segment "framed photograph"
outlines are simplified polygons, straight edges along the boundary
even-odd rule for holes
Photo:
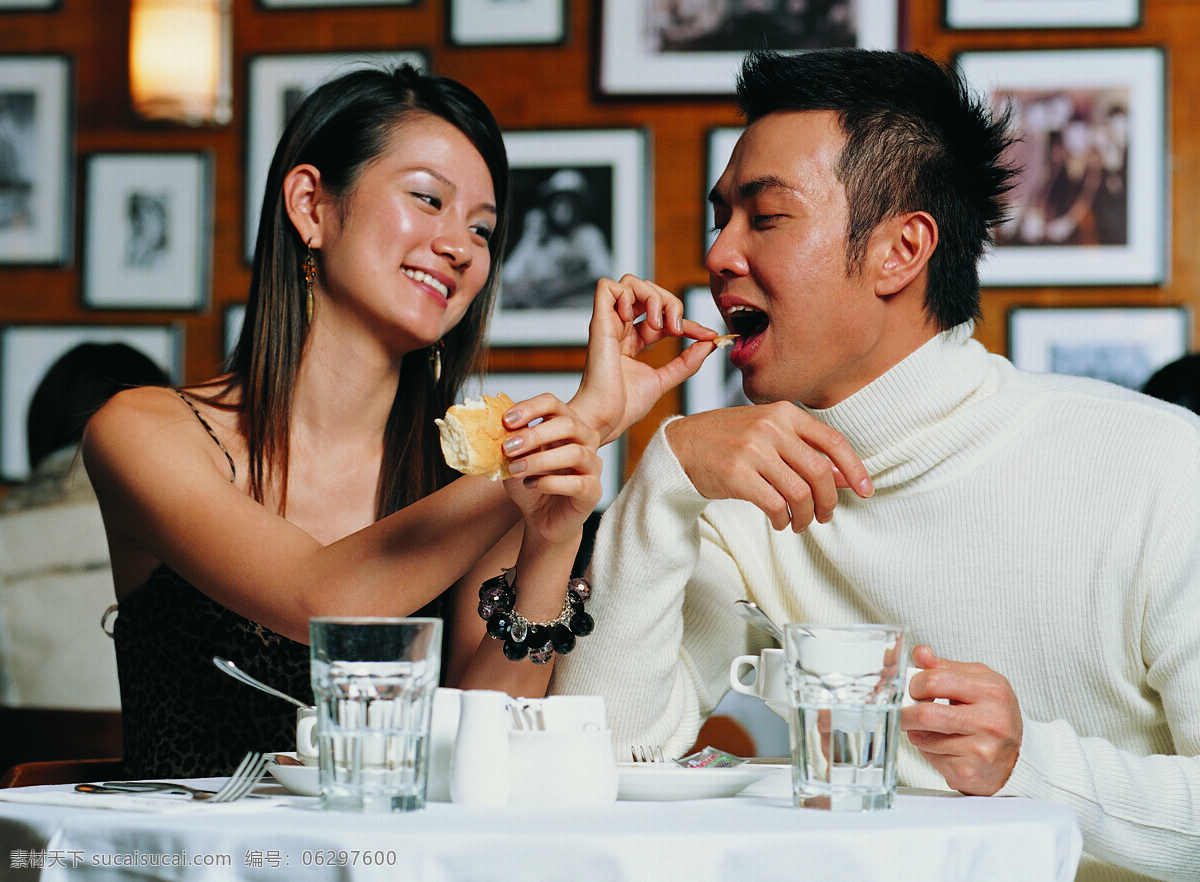
[[[1056,0],[1049,2],[1034,0],[945,0],[944,20],[947,28],[954,29],[1105,28],[1133,27],[1141,23],[1141,0]]]
[[[688,415],[733,406],[752,404],[742,390],[742,375],[730,362],[728,350],[718,350],[707,358],[698,372],[684,382],[682,389],[683,414]],[[726,332],[725,325],[708,288],[698,286],[685,289],[683,296],[685,307],[685,316],[722,333]]]
[[[649,182],[646,132],[641,129],[511,131],[504,134],[511,170],[511,208],[509,247],[502,271],[499,299],[490,334],[491,345],[586,344],[596,282],[603,277],[618,278],[627,272],[646,277],[650,274],[649,237],[652,198]]]
[[[419,0],[256,0],[259,6],[266,9],[316,8],[335,9],[344,9],[356,7],[381,6],[415,6]]]
[[[70,59],[58,56],[6,56],[0,56],[0,264],[69,264],[73,186],[72,71]]]
[[[733,95],[742,57],[750,50],[764,47],[783,52],[839,46],[896,49],[898,42],[898,0],[833,0],[803,5],[797,12],[789,4],[679,3],[674,0],[601,0],[598,90],[602,95]]]
[[[193,152],[189,153],[94,153],[86,158],[83,302],[86,307],[101,309],[198,310],[207,303],[210,282],[213,186],[211,154]]]
[[[175,325],[7,325],[0,328],[0,471],[5,481],[20,481],[29,476],[29,467],[26,425],[29,402],[46,372],[64,353],[84,342],[108,343],[121,342],[138,349],[162,368],[175,383],[183,380],[183,330]]]
[[[998,111],[1010,112],[1016,139],[1005,160],[1020,170],[1009,198],[1009,219],[997,231],[996,244],[980,265],[981,283],[994,286],[1159,284],[1164,280],[1167,250],[1166,132],[1163,51],[1153,48],[1079,50],[966,52],[956,62],[970,85]]]
[[[582,377],[581,373],[565,372],[488,372],[469,381],[464,390],[465,397],[477,398],[481,395],[495,395],[504,392],[517,402],[548,392],[567,402],[576,392]],[[603,464],[602,479],[602,497],[597,508],[603,511],[615,498],[623,482],[623,451],[625,442],[623,438],[600,448],[599,453]]]
[[[451,45],[463,47],[484,46],[553,45],[565,43],[567,33],[567,0],[447,0],[447,39]]]
[[[1162,366],[1189,352],[1191,319],[1187,308],[1177,307],[1018,308],[1008,311],[1009,359],[1020,369],[1096,378],[1137,390]]]
[[[343,74],[354,68],[377,66],[394,67],[406,62],[423,71],[429,65],[422,51],[406,51],[369,51],[365,52],[271,55],[252,57],[248,64],[248,74],[245,219],[244,257],[247,263],[252,262],[267,175],[278,141],[292,112],[314,88],[327,79]],[[321,5],[349,5],[325,2]]]

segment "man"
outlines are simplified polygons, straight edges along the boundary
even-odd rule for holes
[[[831,50],[784,56],[757,52],[745,61],[737,93],[748,124],[711,196],[719,234],[707,257],[712,293],[730,330],[741,334],[730,356],[754,405],[693,415],[664,423],[601,525],[592,563],[596,632],[557,668],[553,691],[604,694],[616,738],[682,755],[726,689],[729,660],[764,644],[733,612],[734,599],[753,598],[775,621],[898,622],[914,637],[913,705],[902,713],[901,784],[1059,801],[1076,810],[1086,841],[1080,878],[1200,878],[1200,477],[1200,422],[1190,413],[1096,380],[1022,373],[971,338],[979,307],[978,260],[999,220],[1012,173],[999,161],[1009,136],[949,70],[918,54]]]

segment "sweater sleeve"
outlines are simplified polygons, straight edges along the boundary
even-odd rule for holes
[[[595,631],[556,663],[550,692],[603,695],[619,758],[624,747],[660,745],[667,756],[680,757],[694,744],[701,723],[727,689],[729,651],[745,639],[745,628],[732,610],[733,599],[744,595],[735,563],[718,546],[702,537],[713,535],[701,522],[708,501],[694,488],[666,441],[663,424],[644,452],[637,469],[603,517],[597,536],[590,569],[593,597],[588,606],[596,622]],[[692,579],[699,572],[707,578]]]
[[[1175,473],[1173,499],[1159,508],[1156,520],[1146,525],[1141,573],[1124,600],[1130,619],[1141,622],[1140,645],[1110,648],[1124,654],[1130,665],[1143,668],[1129,681],[1158,699],[1164,721],[1161,753],[1142,755],[1120,749],[1106,738],[1086,737],[1065,721],[1026,721],[1021,752],[1011,777],[999,794],[1038,798],[1066,804],[1075,810],[1083,833],[1086,852],[1099,859],[1157,879],[1200,879],[1200,613],[1200,457],[1194,456],[1193,474]]]

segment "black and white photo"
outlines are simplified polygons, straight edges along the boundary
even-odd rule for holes
[[[69,263],[72,192],[71,61],[59,56],[8,56],[0,56],[0,264],[62,264]]]
[[[100,309],[164,309],[193,310],[202,308],[208,299],[212,260],[212,156],[205,153],[95,153],[86,158],[85,175],[86,183],[83,302],[88,307]]]
[[[651,195],[648,191],[646,135],[639,129],[509,132],[504,135],[511,168],[511,213],[508,250],[502,270],[499,300],[490,335],[492,345],[585,344],[596,283],[603,277],[618,278],[628,272],[644,277],[649,274],[647,232]]]
[[[21,481],[29,475],[26,423],[29,403],[38,384],[47,371],[60,356],[81,343],[125,343],[145,354],[175,382],[183,380],[183,333],[181,328],[173,325],[28,325],[14,324],[0,327],[0,469],[5,481]]]

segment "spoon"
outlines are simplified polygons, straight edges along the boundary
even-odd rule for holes
[[[285,700],[300,708],[307,709],[311,707],[298,699],[274,688],[253,677],[242,670],[234,663],[218,656],[213,656],[213,663],[218,669],[247,685],[251,686],[271,695]]]
[[[777,641],[782,644],[783,636],[781,629],[774,623],[766,613],[762,611],[754,601],[739,599],[735,601],[735,608],[744,621],[768,633]]]

